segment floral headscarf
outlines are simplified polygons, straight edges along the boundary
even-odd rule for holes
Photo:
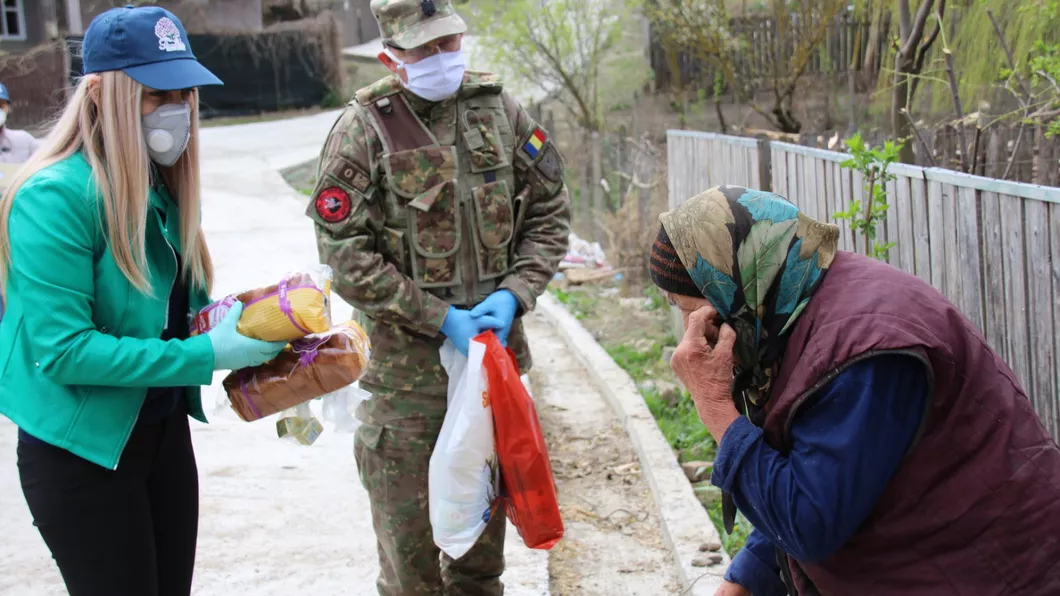
[[[709,300],[724,321],[734,328],[737,338],[734,350],[740,364],[735,369],[734,396],[743,395],[744,414],[760,425],[758,414],[769,398],[772,382],[787,342],[784,337],[808,303],[835,257],[839,232],[836,226],[819,222],[803,214],[790,202],[776,194],[734,186],[721,186],[703,192],[661,217],[662,224],[682,263],[703,296]]]

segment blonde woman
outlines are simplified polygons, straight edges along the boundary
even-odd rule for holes
[[[211,334],[188,339],[189,315],[207,303],[213,268],[200,226],[197,87],[221,82],[195,60],[180,22],[171,13],[156,7],[113,9],[95,18],[84,36],[84,74],[55,128],[0,202],[0,282],[9,308],[0,323],[0,411],[19,427],[18,463],[23,491],[34,521],[56,561],[72,596],[187,596],[191,589],[198,521],[198,483],[187,415],[205,422],[198,386],[210,384],[214,371],[257,365],[272,359],[283,347],[242,337],[235,329],[239,307]]]

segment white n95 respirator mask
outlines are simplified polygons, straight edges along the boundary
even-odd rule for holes
[[[156,164],[167,167],[174,165],[186,149],[190,140],[191,116],[190,106],[186,102],[179,104],[168,104],[160,107],[150,114],[142,117],[142,125],[144,137],[150,157]]]

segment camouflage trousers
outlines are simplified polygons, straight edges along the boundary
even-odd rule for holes
[[[428,502],[428,465],[444,416],[446,395],[426,395],[375,386],[362,382],[360,386],[372,394],[372,398],[417,414],[408,418],[379,421],[367,420],[359,427],[355,439],[354,450],[361,482],[369,494],[380,566],[377,585],[380,596],[501,596],[504,590],[500,577],[504,569],[504,544],[506,518],[503,512],[494,516],[475,546],[460,559],[454,560],[440,551],[433,541]]]

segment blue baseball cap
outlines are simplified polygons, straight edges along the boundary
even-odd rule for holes
[[[179,90],[210,85],[223,85],[222,81],[198,62],[191,50],[185,29],[177,17],[165,9],[154,6],[135,7],[112,8],[96,17],[85,32],[82,47],[83,71],[85,75],[109,71],[121,71],[144,86],[162,91]]]
[[[10,99],[7,87],[4,84],[0,83],[0,100],[10,102]]]

